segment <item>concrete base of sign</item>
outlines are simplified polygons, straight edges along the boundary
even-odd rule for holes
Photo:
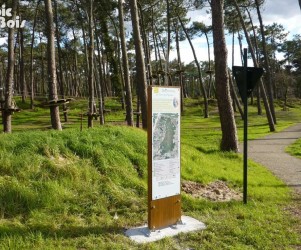
[[[180,233],[185,233],[198,230],[203,230],[206,228],[205,224],[193,218],[187,216],[183,216],[181,217],[182,223],[168,227],[153,231],[149,230],[147,225],[130,229],[128,229],[124,234],[137,243],[146,243],[155,241],[168,237],[174,236]]]

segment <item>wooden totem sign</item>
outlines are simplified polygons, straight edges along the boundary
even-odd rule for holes
[[[150,86],[148,89],[148,173],[148,226],[150,230],[154,230],[176,224],[181,220],[181,198],[180,191],[181,187],[180,180],[180,117],[181,89],[178,87],[164,87]]]

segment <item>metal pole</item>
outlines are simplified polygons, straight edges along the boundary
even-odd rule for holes
[[[247,195],[248,167],[248,161],[247,163],[248,157],[248,106],[247,87],[247,54],[248,52],[246,48],[245,47],[243,56],[244,60],[244,108],[244,156],[243,163],[244,161],[243,178],[243,200],[244,204],[247,204]]]

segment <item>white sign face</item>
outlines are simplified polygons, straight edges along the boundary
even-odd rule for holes
[[[152,200],[155,200],[181,194],[180,193],[180,96],[180,88],[175,88],[153,87],[152,90]]]

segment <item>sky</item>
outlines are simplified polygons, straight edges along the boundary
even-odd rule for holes
[[[276,23],[284,25],[285,30],[290,32],[288,39],[292,38],[294,34],[301,34],[301,11],[297,0],[266,0],[262,12],[262,18],[265,25]],[[207,49],[206,41],[204,36],[193,40],[198,59],[200,61],[208,60]],[[211,14],[208,14],[204,11],[195,11],[190,13],[191,21],[196,21],[203,22],[208,25],[211,25]],[[181,53],[181,57],[183,61],[187,64],[193,61],[193,55],[190,48],[189,43],[186,41],[180,43]],[[234,61],[234,65],[241,66],[241,61],[239,53],[239,45],[237,39],[235,39],[236,44],[234,50],[235,57]],[[232,40],[230,36],[227,36],[226,39],[228,51],[228,65],[232,64],[231,60],[232,48]],[[170,57],[172,59],[176,57],[176,51],[172,51]],[[250,60],[247,65],[251,66],[252,62]],[[213,48],[211,53],[211,58],[213,58]],[[213,47],[212,40],[212,35],[211,38],[211,46]],[[255,25],[259,21],[254,20]],[[278,56],[281,58],[281,55]]]

